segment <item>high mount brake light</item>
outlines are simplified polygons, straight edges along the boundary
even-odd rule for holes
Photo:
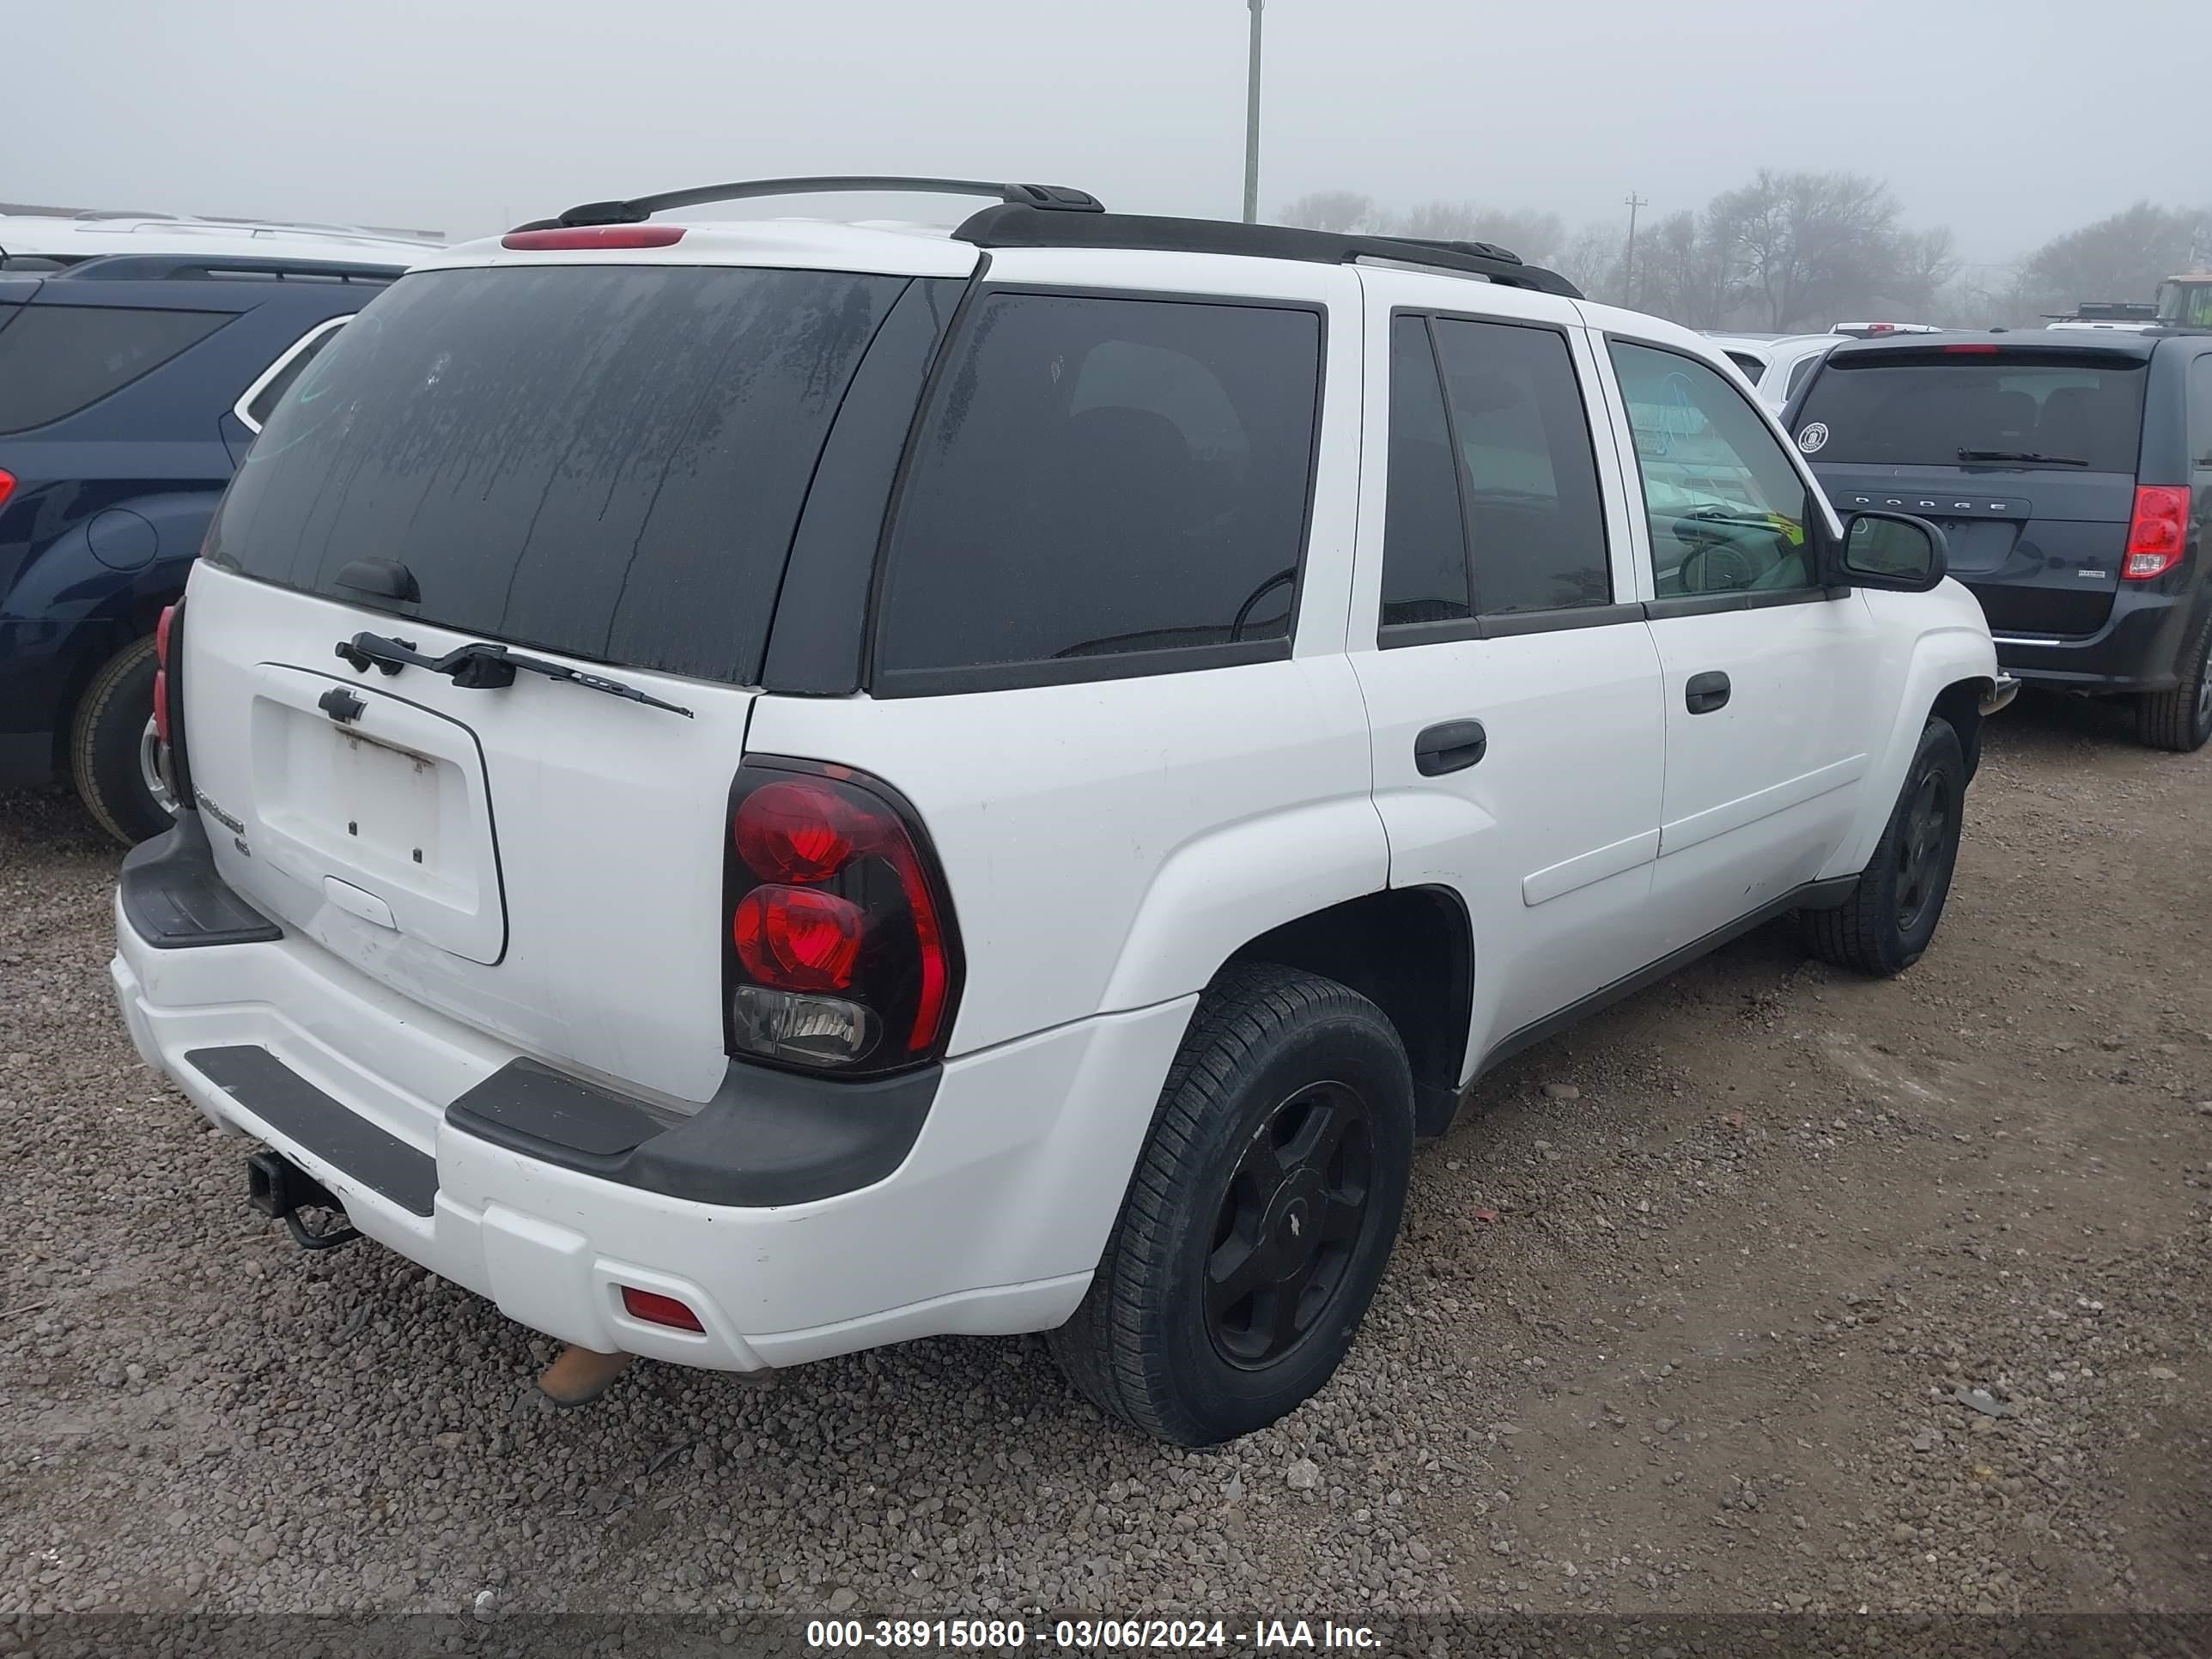
[[[1996,355],[2002,349],[1995,343],[1953,343],[1943,346],[1941,350],[1947,355]]]
[[[685,227],[647,223],[513,231],[501,237],[501,247],[520,251],[577,251],[670,247],[683,240]]]
[[[2121,573],[2125,580],[2147,580],[2164,574],[2181,562],[2185,554],[2191,493],[2188,487],[2142,486],[2137,489],[2127,546]]]
[[[729,1053],[815,1069],[872,1074],[927,1061],[942,1053],[959,983],[958,949],[942,874],[923,828],[909,805],[889,785],[849,769],[755,757],[744,763],[732,789],[725,885]]]

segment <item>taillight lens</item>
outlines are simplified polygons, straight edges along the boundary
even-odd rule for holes
[[[2124,579],[2142,580],[2155,578],[2180,563],[2185,554],[2191,494],[2188,487],[2142,486],[2136,491],[2136,501],[2122,572]]]
[[[960,975],[957,937],[939,865],[913,808],[888,784],[852,769],[801,761],[749,757],[732,787],[726,882],[728,1044],[731,1054],[807,1067],[866,1074],[892,1070],[937,1057],[948,1034]]]
[[[0,506],[3,506],[15,490],[17,481],[15,476],[4,469],[0,469]]]
[[[161,611],[155,634],[157,669],[153,689],[153,714],[159,740],[165,744],[171,741],[171,722],[168,692],[171,638],[177,606],[173,604]]]

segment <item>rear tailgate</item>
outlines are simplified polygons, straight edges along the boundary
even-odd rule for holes
[[[742,753],[751,692],[627,670],[623,681],[692,711],[691,719],[525,673],[506,688],[473,690],[420,669],[356,675],[332,649],[362,629],[391,632],[394,620],[202,565],[190,586],[185,680],[193,777],[223,878],[252,902],[375,979],[530,1051],[693,1101],[710,1095],[722,1071],[720,853],[731,781]],[[400,630],[427,653],[442,653],[472,636],[410,623]]]
[[[1820,465],[1814,467],[1838,512],[1876,508],[1909,512],[1936,522],[1947,532],[1950,573],[1976,594],[1994,633],[2062,636],[2094,634],[2112,610],[2131,517],[2136,479],[2133,475],[1925,466],[1881,469]]]
[[[2094,635],[2106,623],[2118,590],[2136,489],[2148,363],[2141,348],[1973,340],[1910,346],[1840,347],[1828,357],[1790,417],[1794,433],[1836,507],[1902,509],[1933,520],[1948,532],[1951,572],[1976,594],[1995,633],[2060,637]]]
[[[726,265],[520,264],[428,270],[402,279],[337,334],[275,408],[225,499],[191,583],[184,631],[185,721],[194,785],[224,877],[258,906],[374,980],[544,1059],[690,1102],[710,1097],[724,1069],[722,870],[731,793],[793,531],[844,390],[905,277]],[[431,659],[472,645],[494,645],[599,678],[599,689],[524,672],[495,686],[415,665],[354,665],[338,648],[367,632]],[[608,681],[674,708],[612,696]]]

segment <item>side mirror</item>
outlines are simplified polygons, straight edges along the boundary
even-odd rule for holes
[[[1883,512],[1862,512],[1844,518],[1844,538],[1833,559],[1833,574],[1841,583],[1877,589],[1915,592],[1929,591],[1944,579],[1948,564],[1945,532],[1936,525],[1910,514]]]

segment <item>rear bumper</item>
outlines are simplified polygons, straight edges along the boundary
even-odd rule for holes
[[[676,1129],[691,1141],[657,1189],[622,1147],[593,1144],[609,1123],[513,1086],[519,1072],[605,1100],[607,1092],[536,1068],[512,1049],[369,979],[297,935],[185,948],[143,937],[118,898],[114,988],[140,1054],[170,1077],[210,1121],[277,1149],[338,1196],[360,1231],[492,1301],[514,1320],[567,1341],[715,1369],[755,1370],[939,1333],[1000,1334],[1052,1328],[1069,1316],[1088,1285],[1194,998],[1083,1022],[946,1062],[910,1144],[892,1168],[850,1189],[786,1203],[716,1203],[683,1194],[716,1193],[718,1145],[738,1192],[761,1164],[757,1131],[702,1136],[713,1103]],[[641,1323],[623,1310],[624,1285],[676,1297],[700,1316],[702,1334]],[[872,1103],[806,1079],[830,1111],[867,1113]],[[574,1166],[605,1158],[608,1174]]]
[[[2121,593],[2106,625],[2093,635],[2063,637],[1992,632],[1999,664],[2006,671],[2031,684],[2099,692],[2141,692],[2170,690],[2179,683],[2177,659],[2186,630],[2187,606],[2177,597],[2157,592]]]

